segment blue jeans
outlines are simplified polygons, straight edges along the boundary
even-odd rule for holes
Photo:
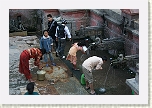
[[[48,55],[49,55],[50,60],[53,64],[54,62],[54,58],[52,57],[52,53],[48,53],[48,54],[44,54],[44,60],[47,64],[48,60]]]
[[[58,38],[58,46],[57,51],[60,57],[62,57],[64,55],[64,51],[66,44],[66,39],[62,39]]]

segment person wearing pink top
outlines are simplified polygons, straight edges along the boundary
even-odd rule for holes
[[[68,60],[72,63],[74,71],[75,70],[80,70],[76,67],[77,59],[76,55],[77,51],[82,51],[84,53],[86,52],[83,50],[83,46],[84,46],[86,45],[82,42],[74,42],[76,43],[72,44],[72,46],[69,51],[67,56],[66,60]]]
[[[82,67],[82,71],[84,74],[86,82],[86,87],[87,91],[88,89],[92,89],[91,90],[90,94],[95,95],[96,94],[93,87],[93,79],[92,70],[97,70],[101,69],[102,71],[102,67],[101,67],[103,63],[107,61],[107,57],[105,56],[101,58],[96,56],[91,56],[93,57],[90,57],[83,62]]]

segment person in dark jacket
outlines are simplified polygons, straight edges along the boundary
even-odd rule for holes
[[[53,19],[51,14],[49,14],[47,15],[48,23],[48,30],[47,28],[49,35],[50,36],[51,36],[55,44],[55,46],[53,46],[56,51],[58,47],[58,43],[55,36],[57,26],[58,26],[57,22]]]

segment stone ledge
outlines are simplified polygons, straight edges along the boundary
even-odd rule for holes
[[[126,27],[126,30],[130,31],[134,34],[138,36],[139,36],[139,31],[134,29],[130,27]]]
[[[23,31],[21,32],[17,32],[9,33],[10,38],[12,36],[27,36],[27,31]]]
[[[122,23],[114,19],[108,15],[105,15],[105,18],[110,21],[118,25],[122,25],[120,24]]]
[[[135,78],[131,78],[133,79],[126,79],[126,84],[134,91],[138,94],[139,94],[139,85],[136,81]]]
[[[106,13],[100,11],[96,9],[90,9],[90,11],[95,13],[96,14],[100,16],[102,16]]]
[[[84,9],[59,9],[59,12],[71,12],[80,11],[84,11]],[[87,10],[89,10],[88,8]]]

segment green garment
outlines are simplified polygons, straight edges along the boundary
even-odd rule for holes
[[[34,93],[30,94],[27,92],[23,95],[40,95],[36,92],[32,92]]]

